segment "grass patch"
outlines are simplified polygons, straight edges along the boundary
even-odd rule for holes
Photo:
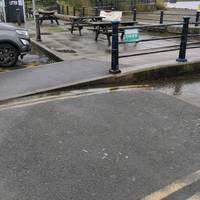
[[[51,32],[64,32],[66,30],[62,27],[48,27],[47,30]]]

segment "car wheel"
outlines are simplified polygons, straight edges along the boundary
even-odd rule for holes
[[[6,43],[1,43],[0,46],[0,66],[3,67],[7,67],[14,66],[18,60],[19,53],[18,52],[17,48],[10,44]]]

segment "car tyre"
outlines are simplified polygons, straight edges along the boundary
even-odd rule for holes
[[[0,43],[0,66],[3,67],[10,67],[15,65],[18,60],[19,53],[17,48],[14,46],[8,43]]]

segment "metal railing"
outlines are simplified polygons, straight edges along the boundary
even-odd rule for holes
[[[81,16],[92,15],[96,15],[94,14],[98,12],[94,10],[96,9],[95,8],[91,9],[93,8],[83,7],[72,6],[66,5],[60,5],[58,9],[57,8],[58,14],[62,14],[76,16]]]
[[[111,62],[111,66],[110,73],[117,74],[115,73],[120,73],[121,71],[119,68],[119,59],[124,58],[142,55],[143,55],[166,52],[172,51],[179,50],[179,54],[177,59],[175,60],[178,62],[185,62],[187,61],[186,56],[186,51],[187,49],[196,48],[200,48],[200,46],[195,45],[200,44],[200,40],[199,42],[192,42],[188,43],[188,38],[192,38],[195,37],[200,36],[200,34],[189,34],[190,17],[183,17],[183,22],[181,23],[160,24],[156,25],[142,25],[126,27],[122,28],[125,29],[140,29],[140,30],[148,28],[157,27],[164,27],[173,26],[177,25],[182,26],[182,33],[175,36],[161,37],[155,37],[155,38],[139,40],[139,42],[144,42],[155,41],[164,40],[179,39],[180,37],[180,44],[178,45],[173,45],[165,47],[165,49],[156,50],[148,52],[138,53],[129,54],[123,55],[119,55],[119,45],[122,44],[127,44],[124,42],[119,42],[119,29],[121,33],[122,32],[124,31],[119,27],[119,22],[115,21],[116,22],[112,22],[112,49]],[[198,24],[200,24],[199,21]]]
[[[158,18],[157,19],[153,18],[154,19],[150,18],[143,18],[139,17],[135,14],[137,19],[143,20],[154,21],[159,21],[160,24],[163,24],[165,22],[181,22],[181,21],[170,19],[166,19],[166,16],[177,16],[175,17],[180,16],[178,17],[186,15],[184,14],[168,13],[163,10],[162,10],[158,13],[150,13],[142,12],[138,13],[141,15],[142,13],[143,15],[158,16]],[[196,11],[196,14],[188,14],[187,16],[194,18],[194,22],[192,22],[196,25],[194,26],[199,26],[200,18],[200,11]]]

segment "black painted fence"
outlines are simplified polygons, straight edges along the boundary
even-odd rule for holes
[[[112,47],[111,64],[110,73],[117,74],[115,73],[120,73],[121,71],[119,68],[119,59],[130,57],[143,55],[150,54],[166,52],[178,50],[179,52],[178,58],[175,60],[178,62],[187,62],[186,54],[187,50],[187,49],[196,48],[200,48],[200,46],[196,46],[200,44],[200,42],[192,42],[188,43],[188,38],[199,37],[200,37],[200,34],[189,34],[189,25],[195,23],[190,23],[190,17],[186,16],[188,17],[183,17],[183,22],[179,23],[158,24],[156,25],[141,25],[129,27],[125,27],[124,29],[140,29],[140,30],[152,28],[161,28],[171,26],[182,26],[182,33],[175,36],[161,37],[140,40],[139,43],[144,42],[154,41],[163,40],[179,39],[180,37],[180,43],[178,46],[176,45],[166,47],[166,49],[162,50],[157,50],[148,52],[140,53],[136,53],[124,55],[119,55],[119,46],[120,44],[124,44],[124,42],[119,42],[119,22],[112,22]],[[194,24],[197,25],[197,22]],[[198,22],[199,26],[200,22]]]

